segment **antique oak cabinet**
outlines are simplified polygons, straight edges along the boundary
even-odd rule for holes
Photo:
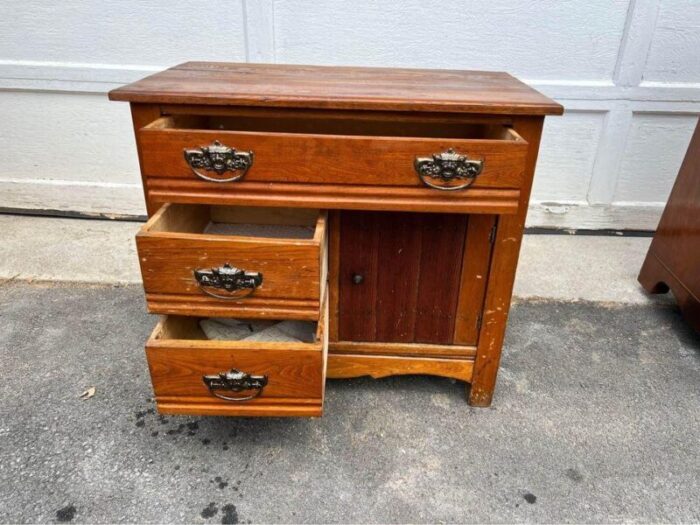
[[[149,220],[136,237],[148,310],[163,316],[145,347],[158,408],[165,413],[234,415],[321,416],[326,378],[428,374],[464,380],[470,405],[487,407],[492,401],[544,116],[563,113],[562,107],[505,73],[462,71],[210,63],[185,63],[110,92],[110,99],[130,102]],[[202,329],[203,318],[308,321],[312,336],[306,340],[231,340],[207,337]]]

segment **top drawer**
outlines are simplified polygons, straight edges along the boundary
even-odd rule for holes
[[[419,187],[455,190],[471,187],[492,188],[519,188],[523,181],[528,144],[512,129],[503,125],[449,121],[444,122],[385,120],[289,116],[279,115],[273,117],[241,116],[174,115],[160,118],[138,131],[143,174],[148,177],[198,180],[229,185],[238,181]]]

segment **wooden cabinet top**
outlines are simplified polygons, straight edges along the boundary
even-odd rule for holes
[[[109,99],[142,103],[227,105],[353,110],[442,112],[525,115],[562,115],[563,107],[506,73],[450,70],[371,68],[200,62],[187,62],[110,92]]]

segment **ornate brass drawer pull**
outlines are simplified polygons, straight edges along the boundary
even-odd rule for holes
[[[259,396],[262,392],[268,381],[267,376],[262,375],[258,376],[249,374],[245,372],[232,368],[231,370],[219,372],[218,374],[206,375],[202,378],[204,383],[208,388],[212,395],[223,400],[238,402],[250,400]],[[233,392],[237,393],[247,391],[254,391],[251,394],[242,396],[234,396],[221,393],[221,391]]]
[[[445,191],[454,191],[469,187],[483,170],[484,160],[471,160],[465,155],[461,155],[451,148],[446,151],[438,154],[434,154],[430,157],[415,157],[414,167],[423,183],[432,188]]]
[[[253,164],[254,156],[252,151],[245,152],[226,146],[215,140],[211,145],[193,149],[184,149],[184,157],[194,174],[205,181],[216,182],[233,182],[242,178]],[[234,172],[233,176],[228,177],[224,175],[229,172]],[[206,174],[198,170],[203,170],[217,175]]]
[[[252,294],[263,283],[263,275],[258,272],[250,272],[231,266],[228,262],[219,268],[203,269],[195,269],[193,273],[196,280],[202,291],[206,294],[219,299],[234,300],[243,298]],[[224,295],[210,291],[211,288],[228,292]]]

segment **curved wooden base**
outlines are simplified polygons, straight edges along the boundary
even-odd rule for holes
[[[396,375],[407,375],[411,374],[426,375],[433,375],[461,380],[468,382],[472,380],[473,360],[469,359],[423,358],[391,356],[361,355],[328,354],[327,378],[349,378],[365,376],[380,378]]]
[[[677,302],[683,316],[687,323],[695,330],[700,333],[700,300],[678,280],[671,270],[667,268],[651,250],[647,255],[638,277],[638,280],[647,292],[654,294],[666,293],[671,290]]]

